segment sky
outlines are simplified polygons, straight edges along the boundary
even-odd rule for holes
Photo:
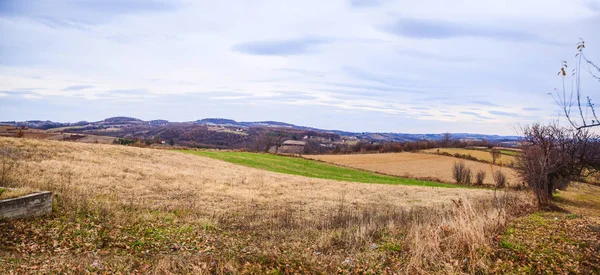
[[[549,94],[562,85],[557,73],[563,60],[574,63],[577,43],[582,37],[586,42],[586,56],[600,63],[600,0],[502,0],[492,1],[470,0],[408,0],[202,1],[108,0],[46,1],[0,0],[0,121],[47,120],[64,122],[95,121],[114,116],[128,116],[148,120],[190,121],[210,117],[228,118],[243,121],[273,120],[320,128],[352,131],[422,133],[465,132],[508,135],[518,134],[520,126],[559,119],[559,110]],[[583,74],[584,94],[600,101],[600,84]]]

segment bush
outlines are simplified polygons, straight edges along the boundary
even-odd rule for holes
[[[458,184],[465,184],[470,185],[471,183],[472,173],[470,169],[466,167],[465,163],[462,161],[458,162],[454,162],[453,169],[452,167],[453,177]]]
[[[472,173],[470,169],[468,168],[466,168],[465,175],[463,182],[463,183],[467,185],[471,185],[472,179],[471,181],[472,177]]]
[[[499,170],[498,170],[493,173],[493,178],[495,183],[498,188],[503,188],[505,187],[507,183],[506,176],[504,173]]]
[[[600,170],[600,136],[590,131],[565,128],[554,124],[546,125],[535,124],[524,129],[523,135],[527,144],[522,150],[517,166],[517,170],[522,178],[532,188],[540,205],[548,205],[553,196],[553,192],[557,189],[564,189],[570,181],[582,181],[589,175]]]
[[[477,185],[481,185],[483,184],[486,177],[486,172],[482,170],[479,170],[476,174],[476,183]]]
[[[128,145],[133,144],[139,141],[136,139],[122,138],[118,138],[113,141],[113,144]]]

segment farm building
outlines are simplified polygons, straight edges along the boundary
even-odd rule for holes
[[[269,152],[273,153],[282,154],[303,154],[304,152],[305,147],[306,143],[305,141],[287,140],[282,143],[282,145],[278,147],[274,146],[270,148]]]

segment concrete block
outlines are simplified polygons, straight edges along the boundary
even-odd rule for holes
[[[52,192],[45,191],[31,194],[15,198],[0,200],[0,219],[10,219],[44,215],[52,212]]]

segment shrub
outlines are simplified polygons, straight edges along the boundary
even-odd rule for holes
[[[482,185],[486,177],[486,172],[482,170],[479,170],[476,174],[476,184],[478,185]]]
[[[136,139],[122,138],[118,138],[113,141],[114,144],[127,145],[133,144],[139,141]]]
[[[581,181],[591,174],[600,170],[600,136],[590,131],[565,128],[555,124],[547,125],[535,124],[524,129],[523,135],[527,144],[523,149],[517,165],[517,170],[525,182],[529,185],[536,195],[539,204],[544,205],[549,204],[555,190],[565,188],[570,181]]]
[[[467,185],[471,184],[472,173],[470,169],[466,167],[465,163],[462,161],[458,162],[454,162],[453,169],[452,167],[453,177],[458,184],[467,184]]]
[[[471,185],[472,179],[471,181],[472,177],[472,173],[470,169],[468,168],[466,168],[465,175],[464,180],[463,178],[463,183],[467,185]]]
[[[493,178],[495,183],[498,188],[503,188],[507,185],[506,176],[502,171],[498,170],[493,173]]]

